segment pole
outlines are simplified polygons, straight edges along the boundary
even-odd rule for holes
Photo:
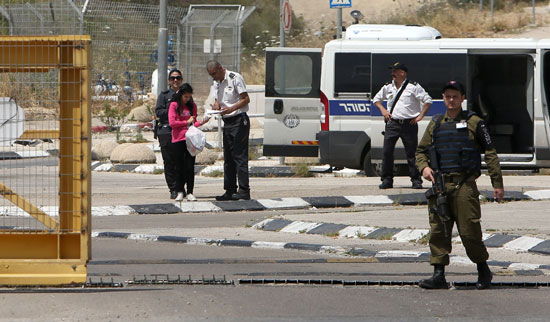
[[[533,26],[535,23],[535,0],[533,0]]]
[[[284,0],[280,0],[280,47],[284,47],[286,46],[285,39],[284,25],[283,18],[283,14]]]
[[[167,18],[167,0],[160,0],[159,17],[158,49],[157,71],[158,79],[157,94],[156,92],[157,97],[161,92],[167,88],[167,45],[168,41]]]
[[[338,8],[337,11],[337,39],[341,39],[342,37],[342,8]]]
[[[491,21],[494,22],[494,0],[491,0]]]

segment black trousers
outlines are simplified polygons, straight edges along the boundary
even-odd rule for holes
[[[224,188],[226,191],[237,192],[237,180],[239,191],[250,192],[248,166],[248,148],[250,128],[250,122],[248,116],[244,113],[230,118],[224,118],[223,140],[224,156]]]
[[[418,124],[411,125],[409,119],[402,122],[391,120],[386,124],[385,131],[383,149],[383,157],[381,179],[384,180],[393,180],[394,150],[398,139],[401,138],[403,144],[405,149],[410,177],[412,182],[422,182],[420,174],[415,164],[415,155],[418,143]]]
[[[158,135],[159,144],[161,149],[161,154],[163,158],[164,170],[164,174],[167,185],[170,191],[176,191],[176,173],[175,162],[176,158],[175,153],[175,149],[173,143],[171,142],[172,138],[171,134],[166,135]]]
[[[186,141],[182,141],[174,143],[176,159],[175,165],[176,175],[176,192],[182,192],[185,194],[192,194],[194,189],[194,173],[195,157],[190,154],[187,149]]]

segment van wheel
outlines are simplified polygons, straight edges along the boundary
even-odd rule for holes
[[[379,164],[374,164],[372,163],[370,153],[367,153],[363,161],[363,169],[365,173],[368,177],[379,177],[381,168]]]

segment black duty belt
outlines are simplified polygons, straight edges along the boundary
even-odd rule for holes
[[[225,123],[232,123],[238,120],[245,115],[247,114],[245,113],[240,113],[238,114],[230,117],[222,118]]]
[[[416,118],[406,119],[397,119],[391,118],[391,121],[394,122],[401,124],[403,124],[407,123],[407,124],[414,119]]]

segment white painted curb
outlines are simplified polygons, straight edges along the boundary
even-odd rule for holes
[[[339,235],[340,237],[353,238],[359,238],[367,235],[377,229],[377,228],[365,226],[349,226],[339,231]]]
[[[288,243],[284,242],[269,242],[261,241],[257,241],[253,243],[252,243],[251,247],[254,248],[258,248],[277,249],[284,249],[284,246]]]
[[[390,205],[394,203],[391,199],[386,196],[380,195],[374,195],[370,196],[344,196],[345,198],[354,203],[355,206],[366,205],[374,205],[378,204],[383,205]]]
[[[503,248],[511,250],[523,251],[527,252],[530,249],[534,247],[544,241],[543,239],[536,238],[532,237],[528,237],[524,236],[511,241],[503,245]]]
[[[278,198],[276,199],[258,199],[257,201],[262,205],[268,209],[275,209],[296,208],[307,208],[311,205],[305,201],[301,198]]]
[[[293,222],[280,230],[282,232],[299,234],[300,233],[306,233],[311,230],[320,226],[321,224],[319,223],[307,222],[295,221],[297,222]]]

